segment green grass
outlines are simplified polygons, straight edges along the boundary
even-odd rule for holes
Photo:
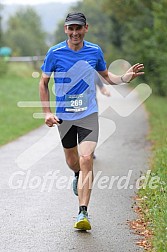
[[[31,130],[36,128],[43,124],[44,120],[42,119],[33,119],[33,112],[41,112],[41,108],[21,108],[16,105],[20,101],[39,101],[38,86],[39,82],[39,78],[36,79],[32,78],[32,72],[34,71],[31,64],[25,63],[8,63],[8,70],[6,74],[0,76],[0,133],[1,131],[0,138],[0,145],[3,145],[23,135]]]
[[[157,188],[153,189],[146,187],[146,189],[141,189],[139,192],[140,197],[144,199],[141,206],[146,220],[150,222],[149,228],[153,231],[152,244],[154,249],[153,251],[159,252],[163,252],[167,251],[167,98],[151,96],[146,103],[146,107],[149,113],[150,130],[149,139],[152,143],[152,151],[153,155],[152,159],[150,163],[150,167],[152,170],[150,179],[157,175],[160,179],[160,183],[156,183]]]

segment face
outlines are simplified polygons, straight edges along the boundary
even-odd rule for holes
[[[69,25],[64,27],[64,30],[68,37],[69,42],[74,45],[78,45],[82,43],[86,32],[88,31],[88,25],[83,26],[75,24],[71,25]]]

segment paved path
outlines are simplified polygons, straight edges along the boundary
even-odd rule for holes
[[[110,98],[99,95],[100,117],[100,123],[101,127],[100,140],[96,153],[97,158],[94,163],[94,167],[96,182],[93,189],[89,210],[90,219],[92,226],[92,230],[88,232],[77,231],[72,228],[78,211],[77,197],[73,195],[71,188],[71,183],[70,179],[72,172],[68,169],[64,159],[62,148],[58,140],[57,127],[50,129],[44,126],[22,137],[15,141],[4,146],[0,150],[0,171],[1,173],[0,182],[0,252],[45,252],[74,251],[99,252],[103,251],[114,252],[129,252],[144,251],[136,246],[135,242],[137,238],[128,228],[127,221],[135,218],[135,214],[132,209],[133,202],[132,198],[135,194],[136,189],[135,184],[141,173],[148,169],[147,164],[149,152],[146,137],[148,129],[147,118],[142,105],[130,115],[126,117],[119,116],[115,111],[107,107],[112,99],[117,99],[114,95]],[[124,91],[124,96],[127,91],[124,87],[118,87],[120,92]],[[129,181],[127,184],[124,176],[129,176]]]

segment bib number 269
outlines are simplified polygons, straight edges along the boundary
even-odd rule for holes
[[[71,106],[74,107],[82,106],[82,100],[78,99],[80,100],[75,99],[77,100],[71,100]]]

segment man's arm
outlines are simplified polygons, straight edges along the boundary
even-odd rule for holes
[[[99,73],[104,79],[106,84],[117,85],[123,83],[127,83],[134,79],[135,78],[139,76],[144,74],[144,72],[140,72],[144,67],[144,65],[139,63],[136,64],[129,68],[127,72],[121,76],[115,75],[107,70],[107,69],[103,71],[99,71]]]
[[[99,88],[101,93],[106,96],[111,96],[110,91],[106,89],[106,88],[99,76],[97,75],[95,79],[95,83]]]
[[[58,124],[59,119],[51,112],[50,105],[50,95],[48,86],[50,78],[49,76],[44,73],[42,73],[42,74],[39,85],[39,89],[40,97],[44,114],[45,114],[45,123],[50,127],[51,127],[55,124]]]

